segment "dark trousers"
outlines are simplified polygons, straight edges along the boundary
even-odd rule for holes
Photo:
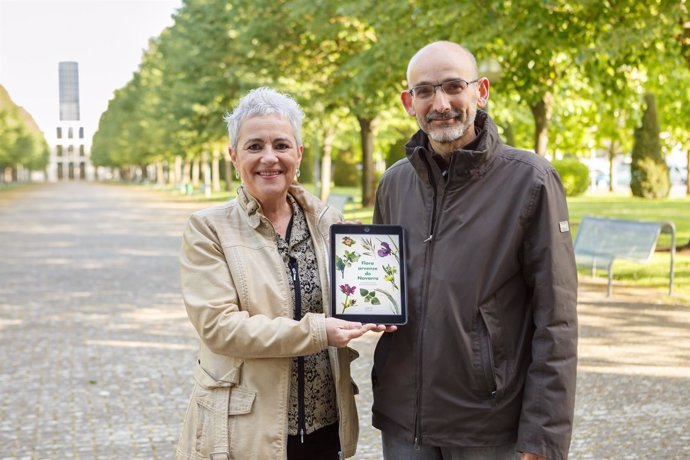
[[[340,445],[338,427],[338,422],[334,424],[324,427],[310,434],[304,435],[302,443],[302,437],[298,435],[293,436],[289,434],[287,445],[287,456],[288,460],[339,460]]]

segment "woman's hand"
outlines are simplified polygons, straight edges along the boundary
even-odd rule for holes
[[[392,332],[396,330],[397,326],[389,326],[370,324],[364,324],[342,320],[337,318],[325,317],[326,325],[326,329],[328,345],[340,348],[345,347],[351,340],[361,336],[368,331],[383,332]]]

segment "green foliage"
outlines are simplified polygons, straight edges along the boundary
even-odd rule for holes
[[[500,80],[492,87],[491,97],[487,111],[494,120],[497,125],[498,129],[503,141],[509,145],[526,150],[533,150],[533,139],[534,121],[528,107],[521,103],[520,99],[514,93],[510,93]]]
[[[557,171],[562,181],[565,192],[567,197],[578,196],[584,194],[589,186],[589,170],[587,166],[575,158],[569,158],[565,159],[552,161],[552,164]]]
[[[396,142],[391,145],[385,157],[385,163],[387,168],[391,166],[398,161],[406,157],[406,151],[405,146],[409,140],[409,136],[400,136]]]
[[[657,64],[650,67],[650,77],[648,86],[657,96],[658,106],[664,108],[658,112],[660,124],[663,128],[662,139],[662,150],[667,154],[675,149],[685,150],[686,156],[690,156],[690,109],[690,84],[686,83],[690,81],[690,14],[686,11],[688,20],[686,24],[686,46],[685,51],[689,52],[686,57],[686,66],[681,66],[669,60],[659,59]],[[690,161],[688,161],[686,172],[690,172]]]
[[[5,89],[0,84],[0,180],[2,180],[3,167],[16,168],[20,166],[32,170],[39,170],[45,168],[48,162],[49,152],[47,141],[31,116],[25,110],[14,103]]]
[[[305,155],[301,181],[313,179],[312,166],[331,156],[335,162],[336,182],[370,181],[375,163],[382,155],[387,165],[403,154],[399,147],[416,129],[413,118],[401,111],[398,93],[406,86],[405,71],[408,60],[423,45],[436,40],[453,40],[470,48],[478,59],[480,74],[492,78],[490,110],[507,142],[520,148],[534,149],[534,130],[548,128],[549,152],[588,155],[595,149],[609,151],[611,156],[630,151],[632,128],[639,116],[639,88],[656,91],[669,111],[662,114],[668,147],[690,144],[687,133],[690,74],[680,71],[678,61],[690,64],[687,6],[672,2],[619,2],[547,0],[465,2],[460,9],[456,3],[403,0],[396,2],[360,2],[289,0],[185,0],[175,16],[175,24],[151,42],[132,81],[116,94],[101,122],[92,150],[96,164],[120,166],[172,159],[176,154],[187,159],[199,158],[204,150],[222,149],[227,143],[222,117],[252,87],[268,85],[293,95],[305,109]],[[375,125],[376,142],[363,141],[357,131]],[[552,100],[540,118],[532,110]],[[340,165],[340,151],[357,151]],[[363,168],[353,174],[354,155]],[[371,194],[370,184],[364,184],[365,201]],[[499,64],[499,69],[488,70],[487,62]]]
[[[333,181],[336,186],[358,186],[361,182],[360,160],[353,149],[348,150],[344,150],[336,151],[334,155],[333,168]]]
[[[636,129],[634,135],[635,140],[632,152],[631,175],[631,190],[634,196],[646,198],[660,198],[668,196],[670,189],[669,171],[661,152],[660,130],[654,94],[645,94],[646,108],[643,115],[641,126]]]
[[[664,198],[668,196],[670,191],[670,184],[669,171],[667,165],[663,162],[658,162],[651,158],[642,158],[631,164],[631,189],[633,196],[645,198]]]
[[[309,183],[314,182],[315,178],[314,173],[315,171],[313,167],[315,159],[313,150],[305,147],[303,153],[302,160],[300,166],[300,173],[299,182]]]

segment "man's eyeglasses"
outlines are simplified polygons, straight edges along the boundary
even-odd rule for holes
[[[408,90],[410,94],[420,100],[424,100],[432,98],[435,94],[437,88],[441,88],[447,95],[456,95],[462,92],[471,84],[478,82],[480,79],[476,79],[469,82],[463,79],[456,79],[448,80],[438,84],[426,84],[418,85]]]

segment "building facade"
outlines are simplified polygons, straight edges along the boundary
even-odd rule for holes
[[[54,132],[47,136],[51,151],[48,169],[48,180],[52,181],[71,180],[95,180],[95,171],[90,158],[90,138],[86,132],[80,118],[78,62],[59,62],[59,121]]]

